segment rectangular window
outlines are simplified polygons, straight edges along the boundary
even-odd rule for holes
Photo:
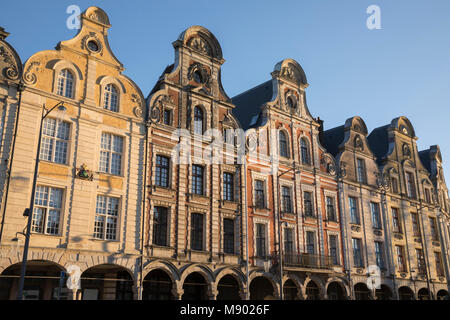
[[[384,254],[383,243],[381,242],[376,241],[374,242],[375,246],[375,252],[376,262],[377,266],[381,269],[384,269]]]
[[[306,241],[307,253],[310,254],[314,255],[315,253],[315,233],[311,231],[307,231],[306,234]]]
[[[164,156],[157,155],[156,158],[155,185],[162,187],[169,187],[169,175],[170,163],[170,159]]]
[[[36,186],[31,231],[37,233],[53,235],[58,235],[60,232],[60,220],[62,204],[63,189],[41,186]]]
[[[437,241],[439,241],[439,237],[437,231],[436,219],[434,217],[430,217],[429,219],[430,223],[430,227],[431,231],[432,240]]]
[[[286,254],[290,254],[294,253],[294,233],[292,228],[285,228],[284,231],[284,253]]]
[[[394,177],[392,177],[391,180],[391,184],[392,192],[396,194],[398,194],[398,179]]]
[[[350,215],[350,221],[352,224],[356,224],[359,225],[360,223],[359,213],[358,210],[357,199],[354,197],[349,197]]]
[[[310,217],[314,217],[313,207],[312,198],[312,193],[310,192],[305,192],[307,191],[303,192],[304,204],[305,216]]]
[[[101,145],[100,158],[99,171],[116,175],[120,175],[121,173],[122,156],[123,148],[123,138],[119,136],[107,133],[103,133],[101,139]]]
[[[412,173],[408,172],[406,172],[407,188],[407,193],[408,197],[416,199],[416,193],[414,180],[414,176]]]
[[[359,159],[358,157],[357,162],[357,181],[361,183],[366,183],[366,174],[365,163],[363,159]]]
[[[265,194],[264,181],[260,180],[255,180],[255,206],[258,208],[264,208],[266,207],[265,198]]]
[[[263,259],[266,255],[266,225],[264,224],[256,224],[256,255],[259,257],[263,257]]]
[[[203,250],[203,215],[198,213],[192,213],[191,216],[191,249],[194,250],[199,250],[199,251]]]
[[[234,237],[235,237],[234,233],[235,223],[233,219],[229,219],[225,218],[223,221],[224,225],[223,224],[224,236],[224,253],[230,254],[234,254],[235,252],[234,245],[235,241]]]
[[[363,262],[362,249],[361,243],[361,239],[356,238],[352,238],[353,258],[355,267],[362,267],[364,266]]]
[[[172,111],[168,109],[165,109],[163,115],[163,123],[166,125],[171,125],[172,121]]]
[[[434,255],[435,255],[436,271],[436,272],[439,277],[443,277],[444,275],[444,273],[442,263],[441,256],[440,252],[435,252]]]
[[[418,220],[418,216],[417,213],[411,213],[412,222],[413,234],[415,236],[421,236],[420,228]]]
[[[193,165],[192,168],[192,193],[194,194],[203,195],[204,193],[204,169],[202,166],[198,165]]]
[[[96,205],[96,211],[94,229],[94,238],[105,240],[117,240],[117,230],[119,207],[119,199],[117,198],[110,197],[98,195]]]
[[[50,118],[46,118],[43,123],[42,134],[39,159],[42,160],[49,161],[57,163],[66,164],[67,162],[67,156],[70,124],[62,121]]]
[[[405,263],[404,250],[403,246],[396,245],[397,260],[398,270],[401,272],[406,272],[406,267]]]
[[[392,213],[393,225],[393,231],[397,233],[402,233],[402,229],[400,220],[399,211],[397,208],[391,208]]]
[[[424,255],[422,249],[416,249],[416,253],[418,270],[417,270],[419,275],[425,275],[426,273],[426,267]]]
[[[430,190],[427,188],[425,188],[425,199],[427,203],[431,203],[431,197]]]
[[[158,207],[154,207],[153,226],[153,244],[160,246],[168,246],[167,240],[168,222],[168,208],[162,207],[156,206]]]
[[[378,229],[382,229],[381,219],[380,214],[380,208],[379,203],[377,203],[371,202],[370,205],[371,206],[372,220],[373,228]]]
[[[333,197],[328,197],[327,195],[326,199],[327,211],[327,216],[329,221],[332,221],[336,222],[337,220],[335,208],[335,201]]]
[[[330,235],[329,238],[329,245],[330,255],[332,259],[334,265],[339,265],[338,242],[338,237],[335,235]]]
[[[288,213],[289,213],[293,212],[292,208],[291,195],[291,188],[286,186],[282,186],[282,208],[283,212]]]
[[[230,173],[225,172],[224,174],[223,172],[223,196],[224,200],[230,201],[234,201],[234,175]]]

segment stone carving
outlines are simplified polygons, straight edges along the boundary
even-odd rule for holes
[[[108,18],[106,16],[103,12],[97,9],[96,9],[89,13],[88,14],[88,18],[92,19],[93,20],[97,21],[103,24],[109,24]]]
[[[338,176],[341,178],[345,178],[347,173],[346,170],[346,164],[345,162],[341,162],[339,169]]]
[[[76,178],[78,178],[84,180],[93,181],[93,173],[90,169],[89,171],[88,168],[86,164],[82,164],[80,168],[76,170]]]
[[[402,147],[403,156],[407,158],[410,158],[411,156],[411,152],[409,147],[408,144],[404,143]]]
[[[3,59],[4,64],[5,63],[10,67],[7,67],[5,71],[5,75],[8,79],[13,80],[17,80],[19,76],[19,72],[17,68],[14,56],[9,52],[8,51],[6,47],[2,46],[0,46],[0,55]]]
[[[26,84],[30,85],[34,85],[36,83],[37,79],[36,75],[32,72],[34,68],[37,71],[39,71],[40,62],[34,61],[28,65],[23,77]]]
[[[211,56],[211,49],[207,42],[202,38],[199,36],[197,36],[192,38],[188,41],[187,45],[193,49],[207,55]]]
[[[295,72],[293,68],[289,66],[288,66],[281,68],[281,72],[280,76],[286,79],[297,82],[297,76],[296,78]]]
[[[359,135],[357,135],[354,140],[354,145],[355,149],[359,151],[363,151],[364,149],[364,148],[362,140]]]
[[[356,232],[360,232],[361,228],[361,227],[356,225],[352,225],[351,228],[351,230]]]
[[[327,173],[329,173],[331,175],[335,175],[336,173],[336,168],[333,160],[327,155],[326,155],[321,158],[321,164],[326,167]]]
[[[103,46],[100,40],[95,32],[90,32],[88,35],[84,36],[81,42],[81,45],[82,49],[88,50],[90,52],[103,54]],[[91,49],[88,46],[88,42],[90,41],[95,41],[98,47],[98,50],[95,51]]]
[[[193,80],[197,83],[198,83],[201,91],[208,95],[211,95],[211,90],[212,78],[210,74],[206,68],[201,64],[197,62],[191,64],[188,70],[188,75],[187,75],[189,80]]]

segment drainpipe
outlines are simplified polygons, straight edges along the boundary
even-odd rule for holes
[[[145,125],[145,130],[146,138],[145,136],[144,158],[145,156],[144,163],[143,190],[142,210],[141,227],[141,246],[140,269],[140,279],[138,295],[138,300],[142,300],[143,296],[143,283],[144,255],[145,221],[146,211],[147,189],[147,175],[148,151],[148,144],[149,130],[150,124],[146,122]]]
[[[2,216],[2,220],[0,230],[0,244],[2,240],[2,238],[4,225],[6,212],[6,206],[8,198],[11,175],[12,165],[14,157],[15,146],[17,134],[19,119],[22,96],[22,93],[24,89],[24,86],[22,82],[19,82],[17,89],[19,92],[19,96],[17,109],[16,114],[16,120],[15,125],[12,145],[10,153],[10,160],[8,165],[7,174],[8,176],[6,184],[6,188],[4,196],[4,199],[2,199],[3,210]]]

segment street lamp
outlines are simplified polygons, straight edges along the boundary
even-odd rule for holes
[[[63,104],[63,100],[56,104],[56,105],[49,109],[48,109],[43,105],[42,113],[40,122],[38,144],[36,155],[35,163],[34,176],[32,186],[32,191],[30,203],[29,208],[26,208],[23,215],[28,217],[27,228],[26,232],[22,263],[20,276],[19,287],[17,296],[17,300],[23,300],[23,293],[24,281],[26,270],[27,258],[30,238],[31,226],[35,196],[35,192],[39,163],[39,155],[41,143],[42,131],[42,125],[44,120],[50,112],[57,108],[62,112],[67,111]]]

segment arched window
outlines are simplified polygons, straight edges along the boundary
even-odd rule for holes
[[[289,157],[288,141],[286,135],[283,131],[280,131],[279,134],[279,141],[280,155],[287,158]]]
[[[109,84],[105,86],[104,97],[104,109],[110,110],[111,111],[118,112],[118,94],[117,90],[115,86],[111,84]]]
[[[197,134],[203,134],[204,126],[204,119],[203,110],[199,107],[195,107],[194,112],[194,133]]]
[[[63,96],[70,98],[73,98],[74,82],[74,78],[72,73],[67,69],[62,69],[64,70],[61,70],[58,76],[58,81],[57,94]]]
[[[303,164],[308,164],[309,166],[310,162],[309,149],[307,140],[304,138],[303,137],[300,141],[301,160]]]

